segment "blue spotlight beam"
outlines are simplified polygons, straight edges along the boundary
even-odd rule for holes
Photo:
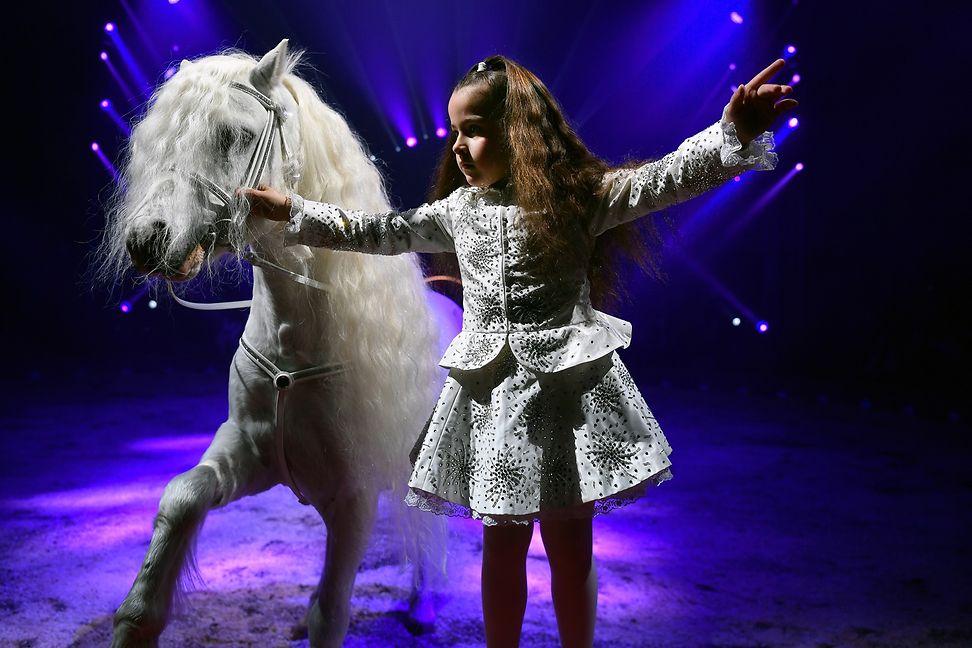
[[[99,159],[104,167],[112,176],[116,183],[120,181],[120,176],[118,171],[115,167],[104,154],[99,144],[95,142],[91,144],[91,149]]]
[[[755,203],[722,234],[722,244],[728,243],[740,233],[782,190],[802,169],[802,165],[792,168],[781,178]]]
[[[140,69],[135,59],[119,35],[117,26],[111,30],[106,30],[111,40],[126,66],[129,73],[133,79],[142,89],[142,93],[146,96],[151,92],[151,86]]]
[[[110,100],[104,99],[100,105],[102,109],[111,119],[119,129],[126,137],[130,137],[131,133],[131,129],[128,123],[118,114]]]
[[[140,102],[138,100],[140,95],[136,93],[131,89],[113,64],[106,52],[102,52],[100,57],[107,67],[112,76],[125,96],[130,105],[136,105]]]
[[[677,248],[674,248],[678,256],[685,264],[692,271],[704,281],[719,295],[728,302],[750,322],[755,325],[761,319],[729,290],[724,284],[717,279],[705,268],[698,262]]]
[[[126,14],[129,21],[135,29],[141,41],[142,46],[147,49],[153,60],[158,61],[164,61],[165,59],[154,45],[152,37],[147,32],[142,25],[141,22],[126,0],[121,0],[121,5]]]

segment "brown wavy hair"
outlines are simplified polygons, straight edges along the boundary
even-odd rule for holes
[[[585,225],[595,205],[604,195],[603,177],[613,167],[589,151],[567,122],[559,105],[541,80],[527,69],[506,57],[498,55],[485,59],[485,69],[480,71],[478,64],[469,69],[452,91],[479,84],[484,90],[488,117],[499,122],[509,156],[510,182],[515,204],[525,210],[529,245],[552,262],[565,257],[577,257],[576,233],[579,225]],[[658,261],[661,237],[655,218],[638,221],[613,228],[597,238],[588,268],[592,300],[596,305],[605,306],[617,301],[625,293],[619,272],[625,261],[632,262],[655,278],[663,278]],[[430,197],[433,201],[443,198],[467,183],[451,151],[458,135],[452,130],[440,159]],[[623,168],[638,166],[642,161],[626,163]]]

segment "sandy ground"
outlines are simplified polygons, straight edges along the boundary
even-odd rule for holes
[[[595,552],[601,574],[597,646],[748,646],[972,646],[972,573],[969,540],[972,479],[961,427],[872,412],[846,411],[813,403],[646,386],[644,391],[673,446],[674,479],[659,486],[643,501],[595,520]],[[155,377],[133,375],[111,380],[83,376],[59,386],[38,383],[8,390],[2,418],[3,473],[0,477],[0,646],[107,646],[112,613],[129,588],[148,544],[155,507],[167,479],[194,464],[225,412],[225,382],[212,375],[168,377],[164,393]],[[307,640],[291,639],[321,568],[325,531],[313,511],[298,504],[288,490],[281,487],[210,513],[197,547],[202,582],[162,636],[161,646],[305,646]],[[478,646],[483,644],[478,586],[481,526],[475,521],[451,521],[451,590],[444,595],[436,631],[416,638],[401,623],[408,576],[395,565],[391,524],[383,515],[357,582],[347,646]],[[558,646],[543,549],[537,533],[529,557],[530,593],[522,646]]]

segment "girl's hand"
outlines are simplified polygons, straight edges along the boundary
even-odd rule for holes
[[[726,118],[735,124],[740,142],[745,145],[770,127],[780,115],[798,105],[797,100],[787,99],[777,102],[781,98],[792,93],[792,86],[766,83],[786,64],[783,59],[777,59],[746,84],[740,84],[729,101]]]
[[[236,194],[245,196],[250,205],[250,214],[275,221],[286,221],[290,220],[291,198],[268,186],[261,183],[256,189],[248,188],[239,188]]]

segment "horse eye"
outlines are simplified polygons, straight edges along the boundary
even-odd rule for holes
[[[237,133],[231,128],[223,126],[216,127],[213,137],[214,137],[214,145],[217,150],[222,153],[227,153],[237,140]]]

